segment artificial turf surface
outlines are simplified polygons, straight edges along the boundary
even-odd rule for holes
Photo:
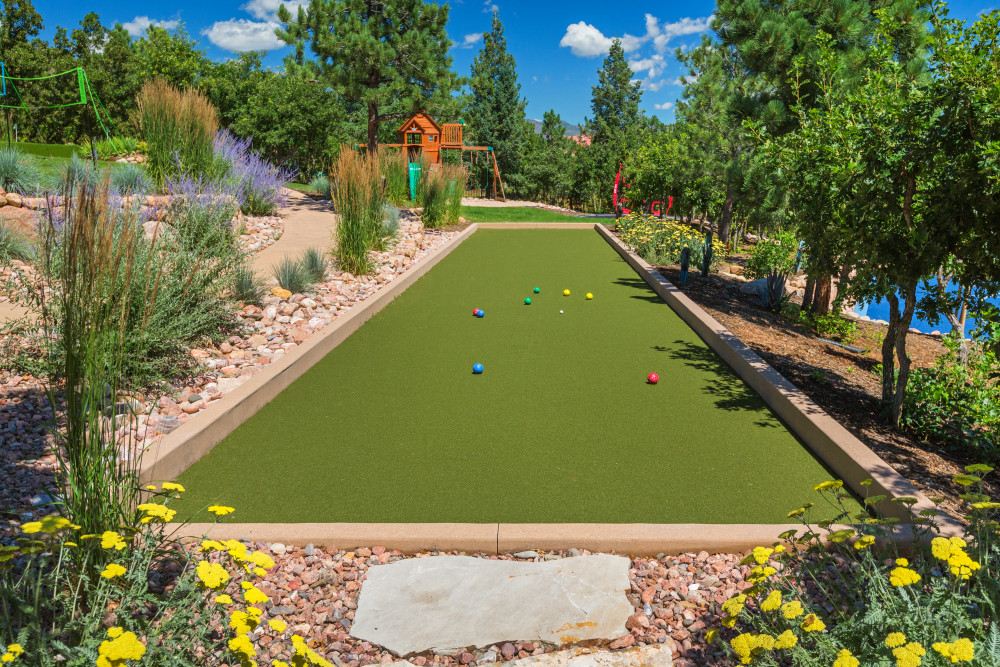
[[[460,215],[472,223],[487,222],[587,222],[578,216],[569,215],[546,209],[519,206],[515,207],[462,206]]]
[[[818,498],[811,486],[832,477],[769,409],[620,258],[594,230],[480,230],[182,475],[187,492],[176,508],[180,520],[216,501],[238,509],[223,521],[250,522],[605,522],[628,523],[782,523],[788,511]],[[644,382],[649,371],[660,374],[658,386]],[[482,376],[471,373],[476,361],[486,366]],[[485,309],[485,318],[473,317],[475,306]]]

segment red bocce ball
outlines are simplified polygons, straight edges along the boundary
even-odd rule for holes
[[[647,377],[647,382],[650,384],[657,384],[659,379],[659,376],[655,373],[650,373]]]

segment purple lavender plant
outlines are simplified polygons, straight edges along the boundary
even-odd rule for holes
[[[271,215],[276,207],[284,205],[287,200],[283,186],[294,175],[290,171],[273,165],[252,151],[251,138],[238,138],[227,130],[223,130],[217,133],[213,146],[217,164],[229,165],[221,179],[231,182],[235,190],[235,194],[244,212],[249,215]]]

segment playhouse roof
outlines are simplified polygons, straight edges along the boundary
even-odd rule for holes
[[[415,125],[423,132],[432,129],[440,133],[441,131],[441,126],[428,115],[423,112],[419,112],[410,118],[397,129],[398,134],[411,129]]]

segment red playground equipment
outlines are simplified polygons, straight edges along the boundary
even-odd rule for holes
[[[628,215],[633,211],[626,207],[631,204],[631,200],[625,198],[626,191],[631,185],[626,183],[623,175],[624,163],[620,163],[615,180],[613,192],[613,204],[616,218],[622,215]],[[669,196],[666,202],[667,206],[666,210],[663,210],[664,201],[654,201],[647,203],[644,199],[640,204],[640,211],[644,209],[653,215],[663,218],[668,215],[672,205],[673,197]]]

